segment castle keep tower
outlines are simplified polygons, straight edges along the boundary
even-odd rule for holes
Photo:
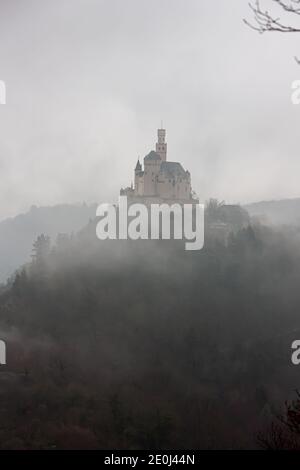
[[[161,128],[159,129],[158,130],[158,141],[156,144],[156,153],[160,155],[162,161],[166,161],[167,153],[167,144],[165,141],[166,134],[166,130]]]

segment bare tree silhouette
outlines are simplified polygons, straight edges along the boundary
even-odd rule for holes
[[[296,399],[291,402],[286,402],[284,411],[276,417],[276,422],[272,422],[269,428],[263,432],[259,433],[258,438],[258,443],[260,447],[266,450],[300,450],[300,392],[296,389]]]
[[[244,23],[251,28],[261,34],[268,32],[295,33],[300,33],[300,20],[297,26],[297,20],[300,19],[300,0],[269,0],[272,2],[272,6],[271,10],[265,9],[262,5],[261,0],[255,0],[254,2],[250,2],[249,6],[253,14],[253,19],[251,20],[243,19]],[[299,65],[300,64],[300,60],[296,57],[295,59]],[[279,15],[283,15],[285,17],[277,16],[277,11]]]

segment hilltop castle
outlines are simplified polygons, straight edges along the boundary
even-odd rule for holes
[[[193,198],[191,183],[191,176],[189,171],[183,169],[182,165],[177,162],[167,161],[167,153],[166,130],[161,128],[158,131],[158,139],[155,150],[150,151],[150,153],[144,157],[144,170],[138,159],[134,172],[134,186],[128,187],[120,190],[120,195],[128,197],[129,201],[135,202],[154,203],[166,202],[167,203],[177,202],[182,203],[195,203],[199,201]]]

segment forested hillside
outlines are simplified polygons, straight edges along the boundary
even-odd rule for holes
[[[0,448],[135,448],[197,448],[201,449],[234,448],[256,448],[259,444],[257,437],[274,418],[274,414],[299,385],[299,371],[290,361],[290,343],[300,335],[300,319],[299,315],[300,233],[295,228],[276,232],[261,226],[248,227],[231,236],[227,245],[207,238],[204,251],[186,252],[181,242],[145,241],[102,242],[95,240],[95,223],[91,223],[75,237],[62,237],[52,249],[46,236],[39,237],[34,246],[32,262],[17,275],[14,282],[6,287],[0,298],[0,313],[1,337],[7,341],[7,366],[1,367]]]
[[[17,268],[24,263],[30,260],[31,250],[33,240],[41,233],[47,233],[55,240],[59,233],[65,233],[70,234],[79,230],[88,223],[90,218],[94,218],[96,209],[96,205],[89,205],[83,204],[73,205],[64,204],[51,207],[37,207],[33,206],[27,213],[21,214],[13,218],[6,219],[0,222],[0,283],[6,281],[7,277],[12,275]]]
[[[289,199],[269,201],[263,201],[250,204],[246,205],[245,208],[249,213],[253,217],[260,219],[265,223],[275,225],[285,225],[300,226],[300,198],[296,198],[294,199]]]

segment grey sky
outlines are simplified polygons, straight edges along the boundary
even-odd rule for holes
[[[157,128],[163,118],[167,133],[169,160],[179,161],[191,171],[193,187],[202,200],[214,196],[232,203],[300,196],[299,183],[300,168],[299,149],[300,106],[291,105],[291,81],[300,78],[300,67],[293,61],[293,56],[300,53],[300,35],[258,35],[243,25],[242,18],[249,14],[246,0],[54,0],[50,2],[34,0],[0,0],[0,78],[7,84],[7,104],[0,107],[0,219],[24,211],[33,204],[42,205],[80,201],[111,201],[117,198],[120,186],[130,184],[137,155],[143,156],[154,147]]]

